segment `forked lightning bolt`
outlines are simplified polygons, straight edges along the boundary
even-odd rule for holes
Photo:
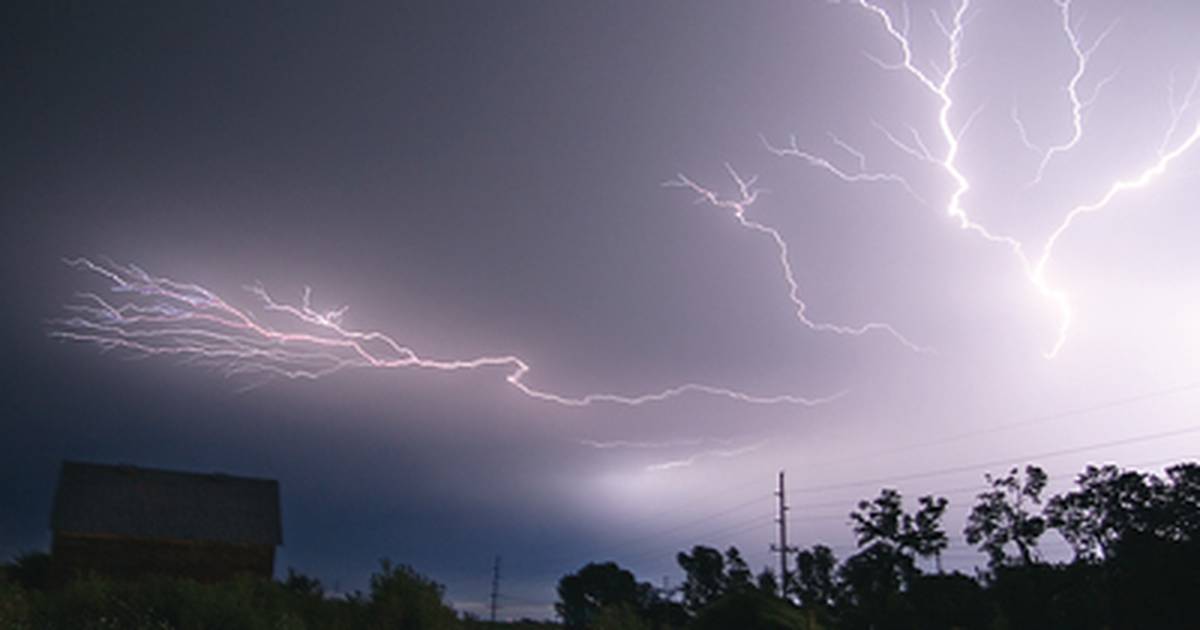
[[[808,304],[802,299],[799,285],[790,262],[790,251],[786,241],[778,230],[747,217],[747,211],[756,201],[760,191],[755,186],[756,178],[743,178],[730,166],[726,164],[726,169],[738,188],[738,196],[734,198],[723,198],[714,191],[699,184],[685,175],[679,174],[676,179],[666,182],[667,186],[689,189],[698,195],[698,201],[729,212],[742,227],[766,235],[775,243],[784,278],[789,290],[788,296],[796,309],[795,313],[800,322],[811,330],[845,335],[860,336],[874,331],[885,332],[913,351],[926,352],[930,350],[912,342],[889,324],[881,322],[870,322],[856,326],[850,326],[814,321],[807,316]]]
[[[768,151],[780,157],[790,157],[799,159],[814,167],[825,170],[843,181],[850,183],[870,183],[889,182],[899,184],[917,201],[924,204],[925,202],[913,189],[905,178],[894,173],[868,171],[866,155],[830,132],[829,137],[831,142],[853,157],[858,162],[858,170],[852,172],[836,165],[828,159],[813,154],[803,150],[799,146],[795,136],[791,136],[789,145],[785,147],[776,147],[764,136],[762,140]],[[909,151],[916,152],[910,148]]]
[[[1115,75],[1111,74],[1100,80],[1093,89],[1091,95],[1086,98],[1080,97],[1079,84],[1088,70],[1088,64],[1092,55],[1112,31],[1113,24],[1104,31],[1087,47],[1082,43],[1072,23],[1071,12],[1071,0],[1054,0],[1060,12],[1060,26],[1075,58],[1075,69],[1065,89],[1071,105],[1071,135],[1064,142],[1041,148],[1030,139],[1017,108],[1013,108],[1012,116],[1025,147],[1042,154],[1034,177],[1028,185],[1032,186],[1041,182],[1046,168],[1055,155],[1069,151],[1075,147],[1083,137],[1084,116],[1089,108],[1093,105],[1104,86],[1111,82]]]
[[[936,165],[954,183],[945,205],[945,211],[961,228],[975,233],[988,241],[1008,247],[1018,259],[1025,273],[1038,292],[1053,302],[1059,311],[1058,336],[1046,355],[1048,359],[1056,356],[1065,343],[1072,321],[1073,313],[1066,293],[1050,284],[1046,276],[1056,245],[1079,216],[1104,209],[1123,192],[1144,188],[1165,172],[1172,162],[1194,147],[1200,139],[1200,119],[1190,133],[1181,138],[1185,117],[1196,104],[1198,77],[1181,103],[1176,102],[1172,83],[1169,126],[1158,152],[1158,159],[1139,173],[1110,183],[1095,200],[1077,205],[1069,210],[1033,255],[1028,252],[1025,243],[1011,236],[994,232],[971,216],[962,203],[971,186],[970,179],[961,169],[958,162],[964,131],[979,109],[968,116],[966,123],[956,130],[950,118],[956,104],[950,91],[963,66],[961,52],[972,0],[957,0],[948,25],[936,11],[931,14],[947,41],[945,66],[926,71],[916,63],[908,31],[907,10],[903,26],[898,26],[890,12],[869,0],[847,0],[852,4],[865,10],[877,19],[887,36],[899,49],[899,61],[889,62],[868,54],[883,69],[907,73],[935,99],[936,120],[945,148],[940,157],[931,152],[912,127],[913,145],[877,125],[891,144],[919,161]],[[1084,134],[1084,117],[1102,88],[1112,79],[1111,75],[1099,81],[1088,97],[1081,96],[1079,84],[1087,72],[1091,55],[1111,31],[1111,26],[1086,47],[1072,24],[1071,0],[1052,0],[1059,11],[1062,31],[1075,57],[1075,69],[1066,87],[1072,114],[1071,135],[1064,141],[1042,149],[1031,141],[1019,115],[1014,111],[1013,117],[1024,144],[1042,154],[1032,183],[1040,182],[1051,159],[1077,147]],[[871,178],[851,178],[831,167],[828,161],[795,147],[775,153],[805,158],[810,165],[822,169],[847,182],[881,181],[908,184],[900,175],[876,174]]]
[[[253,316],[201,286],[153,276],[133,265],[98,264],[87,259],[67,260],[68,265],[98,274],[109,283],[112,296],[106,297],[96,293],[79,293],[81,302],[67,307],[73,315],[53,321],[52,337],[93,344],[106,349],[125,349],[141,355],[167,355],[218,367],[228,374],[254,374],[313,379],[348,369],[421,369],[453,372],[494,368],[506,370],[505,381],[520,393],[537,400],[573,407],[602,403],[637,405],[662,401],[690,393],[700,393],[755,404],[795,404],[809,406],[829,402],[842,394],[817,399],[790,395],[760,396],[703,384],[689,383],[654,393],[633,396],[595,392],[573,398],[531,387],[525,380],[532,368],[515,355],[483,356],[465,359],[436,359],[425,356],[383,332],[352,330],[343,324],[346,308],[323,312],[313,309],[307,289],[299,305],[278,302],[263,287],[249,287],[261,301],[265,312],[274,313],[289,325],[282,330],[260,322]]]

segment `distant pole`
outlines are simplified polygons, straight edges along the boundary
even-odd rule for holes
[[[778,475],[778,487],[775,493],[778,499],[777,515],[778,533],[778,543],[771,546],[771,550],[779,554],[780,568],[780,596],[786,599],[789,577],[787,555],[797,549],[788,546],[787,537],[787,524],[786,513],[789,509],[786,504],[785,477],[784,471],[780,471]]]
[[[494,560],[492,582],[492,586],[490,600],[490,624],[496,624],[499,592],[500,568],[501,559],[498,554]]]

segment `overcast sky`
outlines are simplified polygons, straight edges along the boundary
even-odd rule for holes
[[[968,568],[985,560],[963,544],[960,523],[986,473],[1031,461],[1046,467],[1059,490],[1089,461],[1149,468],[1200,455],[1199,247],[1200,148],[1187,144],[1197,130],[1200,5],[1184,0],[1136,3],[1074,0],[1067,19],[1052,0],[975,0],[963,15],[958,68],[941,96],[936,90],[949,61],[955,2],[911,3],[911,69],[902,67],[902,6],[885,2],[896,36],[877,12],[851,2],[543,2],[37,3],[4,9],[0,201],[4,299],[0,459],[0,556],[48,546],[49,503],[62,458],[269,477],[281,480],[285,539],[277,568],[296,567],[343,591],[362,587],[381,556],[412,565],[444,584],[460,609],[483,611],[494,556],[501,555],[504,615],[546,615],[557,578],[591,560],[616,560],[649,581],[680,580],[672,556],[694,544],[739,545],[755,569],[771,563],[775,472],[788,471],[792,543],[853,551],[846,512],[886,484],[910,498],[933,491],[951,499],[949,567]],[[243,287],[261,283],[277,301],[299,304],[306,285],[319,312],[346,306],[345,329],[380,332],[433,360],[516,356],[529,367],[519,384],[572,401],[597,393],[636,398],[695,383],[760,399],[794,395],[818,402],[754,403],[696,388],[640,405],[601,399],[580,407],[529,396],[507,381],[513,364],[454,371],[348,365],[318,379],[227,375],[217,366],[52,338],[83,291],[120,303],[146,297],[112,293],[104,277],[62,263],[77,255],[135,265],[156,276],[199,285],[278,330],[298,326]],[[727,163],[759,193],[742,218],[685,187],[663,186],[680,176],[728,201],[741,196]],[[1017,254],[1035,262],[1073,208],[1100,203],[1063,230],[1039,276]],[[1064,335],[1061,305],[1042,289],[1060,291],[1072,314]],[[1043,541],[1049,557],[1066,553],[1053,533]],[[1107,193],[1148,173],[1147,186]],[[773,154],[767,144],[812,156]]]

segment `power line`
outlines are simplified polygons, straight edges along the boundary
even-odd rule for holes
[[[978,431],[959,434],[945,438],[832,461],[826,463],[856,461],[863,458],[956,441],[968,437],[993,433],[1005,430],[1089,413],[1200,389],[1200,381],[1111,400],[1084,407],[1066,410],[1029,419],[1012,422]],[[1132,438],[1127,441],[1116,441],[1072,449],[1065,449],[1044,453],[934,471],[821,486],[812,486],[795,489],[792,493],[813,492],[847,488],[956,473],[1043,457],[1052,457],[1141,441],[1145,441],[1200,431],[1199,426],[1176,433],[1172,432]],[[606,550],[640,542],[678,531],[697,523],[713,519],[757,503],[760,499],[756,498],[720,511],[708,514],[662,530],[609,546]],[[725,491],[748,488],[752,483],[728,487]],[[654,515],[655,517],[675,513],[672,509]]]
[[[776,518],[772,515],[764,515],[754,519],[709,532],[701,536],[696,537],[697,541],[710,540],[719,536],[730,536],[762,528],[774,524]],[[620,555],[622,561],[629,563],[645,559],[676,555],[679,551],[656,548],[631,555]]]
[[[800,488],[795,492],[806,492],[892,482],[979,469],[999,464],[1087,451],[1193,433],[1200,432],[1200,425],[1142,435],[1067,449],[1060,449],[1030,456],[991,461],[979,464],[841,484]],[[784,474],[780,472],[778,489],[774,494],[779,500],[778,516],[763,515],[703,534],[698,538],[709,538],[722,535],[730,536],[760,528],[774,520],[780,525],[779,546],[773,550],[780,551],[782,584],[786,589],[787,575],[786,552],[799,550],[787,544],[785,518],[789,508],[785,501]],[[539,606],[549,606],[545,601],[535,601],[499,593],[500,557],[496,556],[493,570],[490,620],[495,623],[499,599]],[[942,554],[950,558],[980,560],[984,553],[972,547],[954,545]],[[621,554],[624,562],[636,562],[646,558],[656,558],[677,552],[654,549],[633,555]],[[1131,464],[1131,468],[1153,466],[1197,458],[1194,455],[1172,457]],[[640,537],[634,542],[642,542],[695,525],[702,521],[692,520],[647,536]],[[930,492],[939,495],[987,490],[990,486],[985,483]],[[1038,548],[1045,550],[1070,551],[1071,547],[1064,540],[1039,541]],[[761,501],[761,496],[712,513],[714,517],[727,515]],[[851,554],[862,548],[852,544],[826,544],[831,549]],[[843,502],[827,502],[802,504],[807,508],[843,505]],[[828,520],[840,517],[807,514],[799,520]]]
[[[762,515],[749,520],[735,523],[692,537],[698,541],[724,535],[729,536],[760,528],[776,518],[769,515]],[[652,558],[675,555],[677,550],[664,550],[655,548],[631,554],[625,553],[613,554],[625,562],[634,562],[647,558]],[[985,484],[970,485],[941,490],[932,490],[929,494],[942,495],[956,493],[985,491],[991,487]],[[853,507],[853,501],[828,501],[820,503],[800,504],[803,508],[820,507],[849,504]],[[818,520],[836,520],[844,517],[838,515],[808,515],[797,519],[803,522]],[[1172,457],[1133,464],[1134,467],[1156,465],[1172,461],[1179,461],[1182,457]],[[684,526],[676,526],[673,530],[683,530]],[[687,526],[697,524],[690,521]],[[723,510],[726,514],[732,510]],[[741,504],[737,507],[745,506]]]
[[[766,514],[747,520],[741,521],[693,536],[697,540],[710,539],[717,536],[726,535],[730,536],[761,527],[775,518]],[[673,555],[678,551],[655,548],[633,553],[616,553],[610,554],[626,562],[636,561],[645,558]],[[930,494],[941,495],[957,493],[985,491],[991,487],[985,484],[968,485],[940,490],[931,490]],[[699,523],[701,521],[689,521],[666,530],[635,539],[634,544],[643,543],[666,534],[682,530]],[[853,508],[854,500],[844,500],[799,504],[802,508],[830,507],[847,505]],[[836,520],[844,517],[838,515],[808,515],[797,518],[801,523],[817,520]],[[1172,461],[1180,461],[1180,456],[1133,464],[1133,466],[1144,466],[1157,465]],[[716,513],[722,515],[731,513],[748,505],[760,502],[763,497],[728,508]],[[852,484],[857,486],[880,483],[905,480],[902,476]],[[610,550],[618,547],[610,545]],[[629,546],[621,546],[628,550]],[[987,463],[979,466],[986,467]]]
[[[750,531],[759,530],[774,523],[776,516],[766,514],[747,520],[743,520],[693,537],[700,541],[720,536],[733,536]],[[622,562],[628,564],[639,563],[646,560],[673,556],[679,552],[670,549],[654,548],[630,554],[626,553],[616,554]],[[983,553],[963,543],[952,541],[952,547],[944,552],[946,557],[977,561],[983,559]],[[1190,459],[1197,459],[1195,455],[1179,456],[1134,463],[1129,467],[1153,466]],[[1039,548],[1045,550],[1070,551],[1072,547],[1063,540],[1052,539],[1039,542]],[[939,491],[934,489],[931,494],[942,495],[954,492],[966,492],[986,490],[991,487],[985,484],[962,486]],[[852,554],[861,548],[851,543],[824,545],[843,554]],[[824,502],[820,503],[805,504],[806,507],[839,505],[843,502]],[[815,516],[802,518],[799,520],[826,520],[840,517],[830,517]],[[696,523],[689,522],[671,529],[678,531]],[[721,513],[731,513],[735,509],[727,508]],[[744,507],[744,503],[733,507],[737,508]],[[754,502],[762,500],[757,497]],[[505,598],[514,599],[507,596],[500,596]],[[526,603],[534,603],[526,599]]]
[[[705,541],[710,541],[718,537],[731,535],[766,525],[775,522],[775,516],[771,514],[763,514],[753,518],[722,526],[691,537],[698,545]],[[656,554],[664,553],[675,554],[675,550],[665,552],[660,548],[657,547],[636,552],[631,555],[627,553],[618,556],[627,561],[635,558],[646,557]]]
[[[1200,425],[1193,425],[1180,429],[1136,436],[1077,447],[1047,451],[1039,453],[1006,458],[979,463],[908,474],[833,484],[802,487],[792,491],[798,493],[810,493],[880,484],[946,475],[1023,462],[1099,450],[1112,447],[1151,441],[1188,434],[1200,433]]]
[[[1092,413],[1154,399],[1172,396],[1200,389],[1200,380],[1175,386],[1101,402],[1087,406],[1074,408],[1025,419],[1012,421],[972,431],[963,432],[931,440],[871,451],[853,456],[818,462],[822,464],[851,462],[933,446],[956,442],[967,438],[1002,432],[1007,430],[1039,424]]]
[[[802,493],[810,493],[875,485],[886,485],[898,482],[965,472],[1043,458],[1050,458],[1200,432],[1200,426],[1191,426],[1180,429],[1136,436],[1072,448],[1052,450],[1039,453],[935,470],[832,484],[803,487],[791,490],[793,496]],[[834,461],[854,461],[866,456],[873,456],[955,441],[966,438],[1088,413],[1200,389],[1200,381],[1112,400],[1085,407],[1068,410],[972,432],[962,433],[944,438]],[[765,497],[759,496],[643,536],[636,537],[602,548],[606,554],[680,531],[692,526],[733,513],[760,502]],[[952,489],[944,492],[983,490],[987,486],[972,486]],[[816,504],[799,503],[806,508],[842,504],[830,501]],[[748,483],[726,488],[732,490],[749,487]],[[655,514],[654,517],[675,513],[672,509]],[[563,559],[577,557],[583,554],[562,554]],[[825,520],[820,517],[806,517],[800,520]],[[760,518],[734,527],[750,524],[756,525]]]
[[[730,514],[768,498],[764,495],[712,513],[708,517],[687,521],[663,530],[605,547],[605,554],[620,558],[627,562],[649,557],[676,554],[673,550],[652,549],[628,554],[625,550],[657,538],[686,529],[716,517]],[[957,472],[973,470],[993,466],[996,462],[986,462],[978,465],[851,482],[827,486],[802,488],[793,491],[800,492],[857,487],[869,485],[894,485],[893,482]],[[697,541],[722,535],[732,535],[753,529],[769,522],[774,517],[763,515],[749,520],[739,522],[693,536]],[[1180,432],[1188,433],[1200,431],[1199,426],[1176,431],[1166,432],[1073,449],[1062,449],[1062,451],[1078,452],[1110,446],[1114,443],[1121,443],[1168,437]],[[985,491],[990,487],[986,483],[939,490],[931,490],[931,494],[942,495],[956,493]],[[804,508],[829,507],[854,504],[854,500],[842,500],[798,504]],[[808,515],[798,518],[802,522],[839,519],[838,515]],[[1172,461],[1179,461],[1182,457],[1174,457],[1139,463],[1133,466],[1156,465]],[[1002,460],[1008,463],[1036,458],[1036,456]],[[574,557],[585,555],[581,553],[570,555]],[[595,558],[597,553],[587,554]]]
[[[871,485],[889,485],[898,482],[952,474],[1046,458],[1050,458],[1157,440],[1200,432],[1200,424],[1173,430],[1132,436],[1070,448],[1058,449],[961,466],[831,484],[809,486],[793,489],[791,495],[861,487]],[[1200,381],[1111,400],[1091,405],[929,440],[827,461],[822,463],[849,462],[960,441],[965,439],[1087,414],[1200,389]],[[756,497],[648,534],[603,547],[606,553],[644,543],[738,511],[761,502],[766,496]],[[759,516],[695,536],[701,539],[724,535],[730,536],[762,527],[773,519],[769,516]],[[656,549],[634,554],[617,553],[627,562],[675,553]],[[973,485],[933,492],[939,494],[987,490],[987,485]],[[498,599],[522,600],[498,594],[498,557],[493,582],[493,610]],[[828,507],[846,504],[842,501],[828,501],[817,503],[797,503],[805,508]],[[677,509],[666,509],[634,523],[651,522],[663,516],[677,514]],[[836,519],[839,515],[806,515],[797,519],[803,522]],[[950,555],[967,554],[978,556],[981,552],[969,548],[960,550],[948,550]],[[1178,456],[1150,463],[1136,464],[1132,466],[1154,465],[1184,459]],[[757,481],[724,488],[724,493],[749,487]],[[853,550],[857,547],[836,544],[830,548]],[[524,600],[528,604],[544,605],[544,603]]]
[[[661,530],[628,539],[601,547],[599,551],[593,551],[588,555],[595,556],[611,555],[614,550],[619,550],[683,530],[695,525],[705,523],[717,518],[731,514],[753,505],[762,503],[764,499],[768,498],[772,495],[759,495],[751,499],[717,511],[708,513],[697,518],[688,520]],[[575,553],[551,556],[550,561],[573,559],[581,554]]]

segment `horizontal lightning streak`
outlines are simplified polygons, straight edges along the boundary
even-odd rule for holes
[[[661,441],[641,441],[619,440],[604,441],[589,439],[576,439],[575,443],[600,450],[623,449],[642,450],[654,450],[715,444],[726,446],[731,445],[733,440],[713,438],[692,438]]]
[[[623,440],[601,441],[589,439],[576,439],[575,443],[599,450],[621,450],[650,451],[673,450],[706,446],[710,447],[682,458],[649,465],[644,468],[648,472],[660,472],[679,468],[692,467],[702,459],[717,458],[728,459],[756,451],[767,443],[762,442],[736,447],[736,442],[730,439],[706,437],[658,441],[635,441]]]
[[[674,469],[692,467],[702,459],[711,458],[718,458],[727,459],[736,457],[759,450],[765,443],[761,442],[755,444],[733,449],[714,449],[701,452],[682,459],[668,461],[650,465],[646,467],[646,472],[662,472]]]
[[[178,356],[198,363],[218,366],[228,375],[254,373],[297,379],[314,379],[347,369],[423,369],[449,372],[507,367],[506,383],[532,399],[578,408],[597,403],[637,405],[663,401],[692,392],[753,404],[792,404],[813,406],[834,401],[846,392],[818,398],[789,395],[761,396],[704,384],[688,383],[657,392],[633,396],[608,393],[592,393],[574,398],[534,388],[524,381],[532,367],[514,354],[451,360],[427,358],[383,332],[351,330],[343,325],[346,308],[322,312],[313,309],[307,288],[299,306],[276,301],[261,285],[247,288],[262,301],[264,311],[278,314],[297,327],[286,331],[267,326],[203,287],[151,275],[133,265],[99,264],[85,258],[66,260],[68,265],[95,273],[109,282],[113,294],[128,297],[129,301],[117,305],[95,293],[78,294],[83,303],[66,307],[74,315],[52,321],[51,337],[93,344],[105,349],[126,349],[142,355]]]

